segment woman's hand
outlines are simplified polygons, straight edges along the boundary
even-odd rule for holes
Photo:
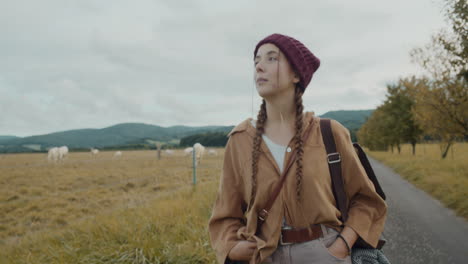
[[[344,241],[340,238],[337,238],[333,244],[328,248],[328,251],[334,256],[341,259],[345,259],[348,255],[349,253]]]
[[[329,252],[336,257],[344,259],[345,257],[349,255],[348,247],[347,247],[345,242],[342,240],[345,239],[351,249],[358,237],[358,234],[351,228],[347,226],[345,226],[341,233],[341,234],[343,238],[337,237],[337,238],[333,244],[328,248]]]
[[[239,261],[246,260],[250,260],[252,257],[255,250],[257,246],[256,242],[253,242],[245,240],[241,240],[232,248],[228,255],[229,259],[234,260],[241,260]]]

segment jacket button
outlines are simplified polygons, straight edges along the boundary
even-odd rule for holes
[[[288,153],[291,152],[291,148],[290,147],[286,147],[288,148],[286,149]]]

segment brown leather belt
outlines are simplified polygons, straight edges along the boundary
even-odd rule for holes
[[[280,245],[286,245],[294,243],[299,243],[314,240],[318,238],[323,236],[322,230],[320,225],[311,225],[310,228],[301,228],[297,229],[293,228],[289,229],[282,229],[281,232]]]

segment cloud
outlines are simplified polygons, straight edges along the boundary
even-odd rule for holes
[[[9,134],[24,136],[87,127],[99,128],[122,122],[143,122],[166,126],[177,125],[233,125],[250,116],[256,116],[260,99],[254,90],[252,57],[255,45],[260,39],[274,32],[288,34],[302,41],[321,59],[322,63],[304,97],[305,109],[321,114],[327,111],[341,109],[365,109],[375,107],[383,100],[386,84],[404,75],[417,72],[418,68],[409,61],[409,49],[428,42],[432,33],[444,26],[439,2],[429,3],[424,0],[383,2],[377,5],[372,1],[247,1],[140,1],[136,3],[125,1],[66,1],[52,0],[35,2],[20,0],[0,3],[0,111],[0,135]]]

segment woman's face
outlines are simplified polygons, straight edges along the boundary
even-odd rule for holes
[[[299,77],[294,72],[290,64],[284,55],[275,44],[267,43],[259,47],[255,59],[254,57],[255,69],[254,76],[257,90],[260,96],[264,98],[281,94],[290,89],[294,89],[295,84],[299,82]]]

